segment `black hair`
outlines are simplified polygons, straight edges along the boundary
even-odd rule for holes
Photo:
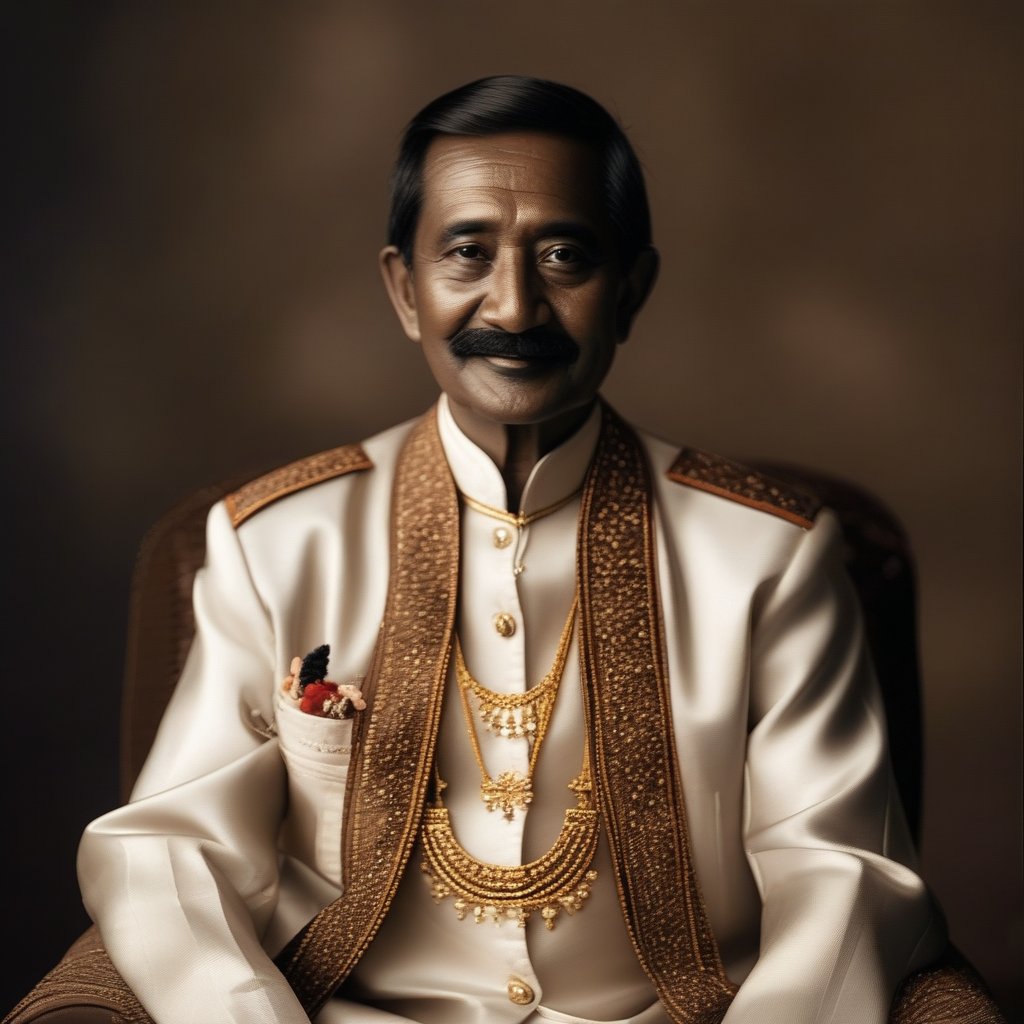
[[[599,103],[573,87],[546,80],[516,74],[483,78],[460,87],[432,101],[411,120],[403,136],[391,183],[391,206],[388,225],[388,243],[397,247],[407,265],[411,263],[414,236],[420,211],[423,162],[430,143],[439,135],[482,136],[515,131],[538,131],[578,140],[590,146],[598,157],[607,207],[623,264],[630,267],[640,251],[651,244],[651,224],[645,185],[639,160],[619,124]]]

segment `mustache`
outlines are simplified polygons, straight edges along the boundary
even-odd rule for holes
[[[543,326],[538,326],[521,333],[513,333],[483,328],[463,328],[449,339],[449,349],[456,357],[487,356],[536,361],[570,363],[579,358],[579,346],[572,338]]]

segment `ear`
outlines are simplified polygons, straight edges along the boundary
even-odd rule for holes
[[[381,250],[379,264],[386,291],[403,329],[410,340],[419,343],[421,339],[417,313],[411,268],[404,261],[397,247],[390,245]]]
[[[642,307],[650,293],[657,278],[660,264],[659,252],[652,246],[646,246],[635,258],[632,265],[625,275],[616,316],[616,325],[619,344],[627,340],[633,320]]]

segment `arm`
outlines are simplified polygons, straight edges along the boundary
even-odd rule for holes
[[[864,641],[856,598],[841,566],[839,530],[827,512],[802,538],[755,624],[751,671],[751,728],[747,746],[745,835],[747,854],[763,900],[761,955],[726,1017],[727,1024],[764,1024],[771,1021],[805,1024],[884,1024],[898,981],[939,952],[945,939],[941,918],[914,866],[914,855],[891,774],[883,709]]]
[[[197,629],[195,643],[130,803],[89,825],[79,850],[79,878],[86,907],[99,927],[112,961],[158,1024],[253,1022],[307,1024],[306,1014],[259,942],[275,907],[278,878],[277,835],[285,806],[285,775],[277,740],[266,741],[248,726],[251,708],[271,720],[275,685],[273,637],[267,614],[255,591],[237,537],[221,504],[208,517],[207,565],[197,576],[194,594]]]

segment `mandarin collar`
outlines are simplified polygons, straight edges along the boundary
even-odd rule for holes
[[[531,515],[568,497],[581,488],[596,448],[601,420],[600,402],[595,401],[590,415],[573,435],[538,461],[530,473],[522,495],[519,512],[525,515]],[[457,487],[461,494],[487,505],[503,510],[507,509],[507,490],[500,471],[491,458],[463,433],[452,415],[446,394],[442,394],[438,403],[438,427],[443,448]]]

